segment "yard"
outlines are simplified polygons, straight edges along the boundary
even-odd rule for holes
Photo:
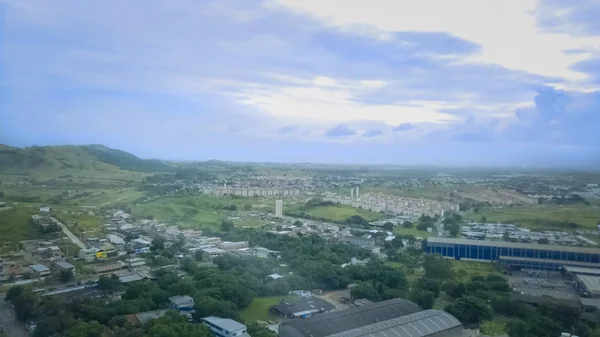
[[[378,220],[384,216],[380,213],[376,213],[344,205],[339,205],[335,204],[333,205],[310,207],[300,207],[292,208],[289,214],[295,216],[297,216],[303,212],[307,216],[316,219],[323,219],[326,221],[341,222],[352,216],[358,215],[369,221],[373,221]],[[287,210],[284,204],[284,212]]]
[[[258,321],[272,321],[277,319],[277,317],[269,312],[269,308],[274,305],[279,304],[281,297],[257,297],[253,299],[251,303],[248,307],[241,311],[240,315],[246,323],[250,323]]]
[[[405,235],[412,235],[416,237],[419,237],[426,238],[430,236],[437,236],[437,231],[430,232],[424,231],[419,230],[414,227],[409,228],[405,228],[401,226],[399,226],[394,229],[394,235],[398,236]]]
[[[465,214],[464,218],[470,220],[481,221],[484,216],[487,222],[500,222],[521,224],[522,226],[530,229],[543,230],[567,230],[571,229],[562,222],[573,222],[584,228],[595,229],[600,219],[600,209],[596,206],[559,206],[537,205],[528,207],[510,207],[494,209],[485,209],[478,212]]]
[[[480,262],[466,261],[454,260],[450,260],[453,268],[455,272],[456,278],[463,282],[470,280],[471,277],[477,275],[486,276],[497,271],[494,265],[490,263]]]
[[[482,334],[490,336],[501,336],[506,334],[505,328],[507,323],[509,319],[501,316],[494,316],[492,321],[485,321],[481,323],[480,330]]]

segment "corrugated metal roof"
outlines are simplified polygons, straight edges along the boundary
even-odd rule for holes
[[[238,330],[246,328],[246,326],[234,320],[226,318],[222,318],[214,316],[210,316],[202,318],[203,321],[210,323],[223,329],[227,331],[227,332],[231,332],[238,331]]]
[[[555,251],[571,252],[595,254],[600,254],[600,248],[580,247],[544,244],[524,243],[512,242],[496,241],[474,240],[452,238],[432,237],[427,238],[427,244],[433,243],[448,244],[453,244],[474,245],[494,247],[519,248],[534,249],[538,250]]]
[[[584,285],[587,290],[591,293],[597,294],[600,293],[600,277],[596,276],[584,275],[577,275],[576,278]]]
[[[441,310],[427,310],[396,318],[347,331],[328,336],[331,337],[423,337],[438,333],[446,330],[461,326],[461,323],[451,315]]]

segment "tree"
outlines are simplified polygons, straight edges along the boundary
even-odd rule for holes
[[[249,211],[247,210],[251,210],[252,206],[251,204],[245,204],[244,206],[244,210]]]
[[[466,289],[465,284],[454,281],[449,280],[451,281],[447,281],[443,284],[442,289],[445,293],[453,299],[456,299],[464,295],[466,291]]]
[[[258,323],[254,322],[256,323],[252,323],[247,326],[247,331],[250,336],[255,337],[275,337],[279,336],[273,331],[266,326],[262,324]]]
[[[434,305],[435,298],[433,293],[429,291],[421,289],[414,289],[409,294],[409,300],[410,300],[418,305],[422,308],[426,310],[433,308],[433,303]]]
[[[423,266],[425,273],[425,278],[440,279],[451,279],[453,275],[453,271],[452,266],[449,261],[445,259],[438,255],[426,255],[424,258]]]
[[[381,300],[381,296],[375,288],[369,283],[361,282],[356,287],[352,288],[350,293],[353,299],[360,299],[365,298],[372,301],[376,302]]]
[[[445,310],[453,315],[464,324],[479,324],[480,322],[492,319],[492,311],[484,301],[479,298],[472,296],[465,296],[456,300],[453,304],[446,306]]]
[[[460,228],[458,224],[455,223],[453,224],[448,225],[447,229],[449,232],[451,236],[456,237],[460,232]]]
[[[232,221],[228,220],[224,220],[222,223],[220,228],[222,232],[227,232],[231,231],[234,227],[234,223]]]
[[[203,261],[205,257],[205,253],[204,251],[199,249],[200,250],[195,251],[194,256],[196,261]]]
[[[411,228],[413,227],[413,223],[409,221],[404,221],[402,225],[405,228]]]
[[[421,289],[432,292],[433,293],[435,298],[439,297],[440,293],[440,281],[433,279],[426,278],[422,278],[418,281],[418,285]]]
[[[59,280],[64,283],[71,281],[73,278],[74,280],[74,276],[71,270],[61,270],[59,274]]]
[[[150,246],[151,251],[156,251],[165,249],[164,248],[164,243],[165,241],[163,237],[157,236],[152,240],[151,248]]]
[[[388,221],[389,222],[384,223],[383,228],[387,230],[393,230],[394,228],[394,224],[392,222]]]
[[[237,205],[235,204],[231,204],[228,209],[232,211],[237,211]]]
[[[294,226],[299,227],[303,225],[302,221],[298,220],[295,220],[293,224]]]
[[[482,216],[480,220],[481,223],[487,223],[487,218],[486,216]]]

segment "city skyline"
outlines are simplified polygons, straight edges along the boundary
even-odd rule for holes
[[[3,4],[4,25],[0,33],[0,143],[16,146],[78,144],[102,144],[144,157],[171,160],[204,160],[397,164],[543,166],[596,167],[600,162],[599,108],[600,104],[600,27],[594,17],[600,14],[600,6],[589,0],[574,5],[554,0],[448,4],[440,1],[409,2],[380,0],[365,7],[356,2],[275,0],[254,2],[228,1],[211,2],[144,2],[144,12],[138,3],[104,2],[100,4],[66,2],[50,4],[42,1],[8,1]]]

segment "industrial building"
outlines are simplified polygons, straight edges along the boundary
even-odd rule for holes
[[[270,307],[271,312],[285,318],[305,318],[310,317],[316,314],[320,314],[334,310],[335,306],[327,301],[317,297],[302,297],[292,300],[284,300],[279,304]]]
[[[450,257],[458,260],[463,259],[468,259],[494,261],[499,261],[504,265],[527,269],[559,270],[563,265],[586,267],[597,266],[600,261],[600,249],[596,248],[552,245],[513,242],[470,240],[464,239],[433,237],[429,237],[427,243],[427,253],[436,253],[446,257]]]
[[[250,337],[247,332],[247,327],[243,324],[231,319],[227,318],[222,318],[213,316],[210,316],[202,318],[203,323],[207,326],[216,337]]]
[[[359,307],[325,314],[301,320],[295,320],[282,323],[279,327],[279,337],[384,337],[391,336],[424,337],[428,336],[443,337],[460,337],[464,335],[462,325],[456,318],[446,312],[438,310],[423,310],[417,305],[409,301],[401,299],[394,299],[370,304]]]

